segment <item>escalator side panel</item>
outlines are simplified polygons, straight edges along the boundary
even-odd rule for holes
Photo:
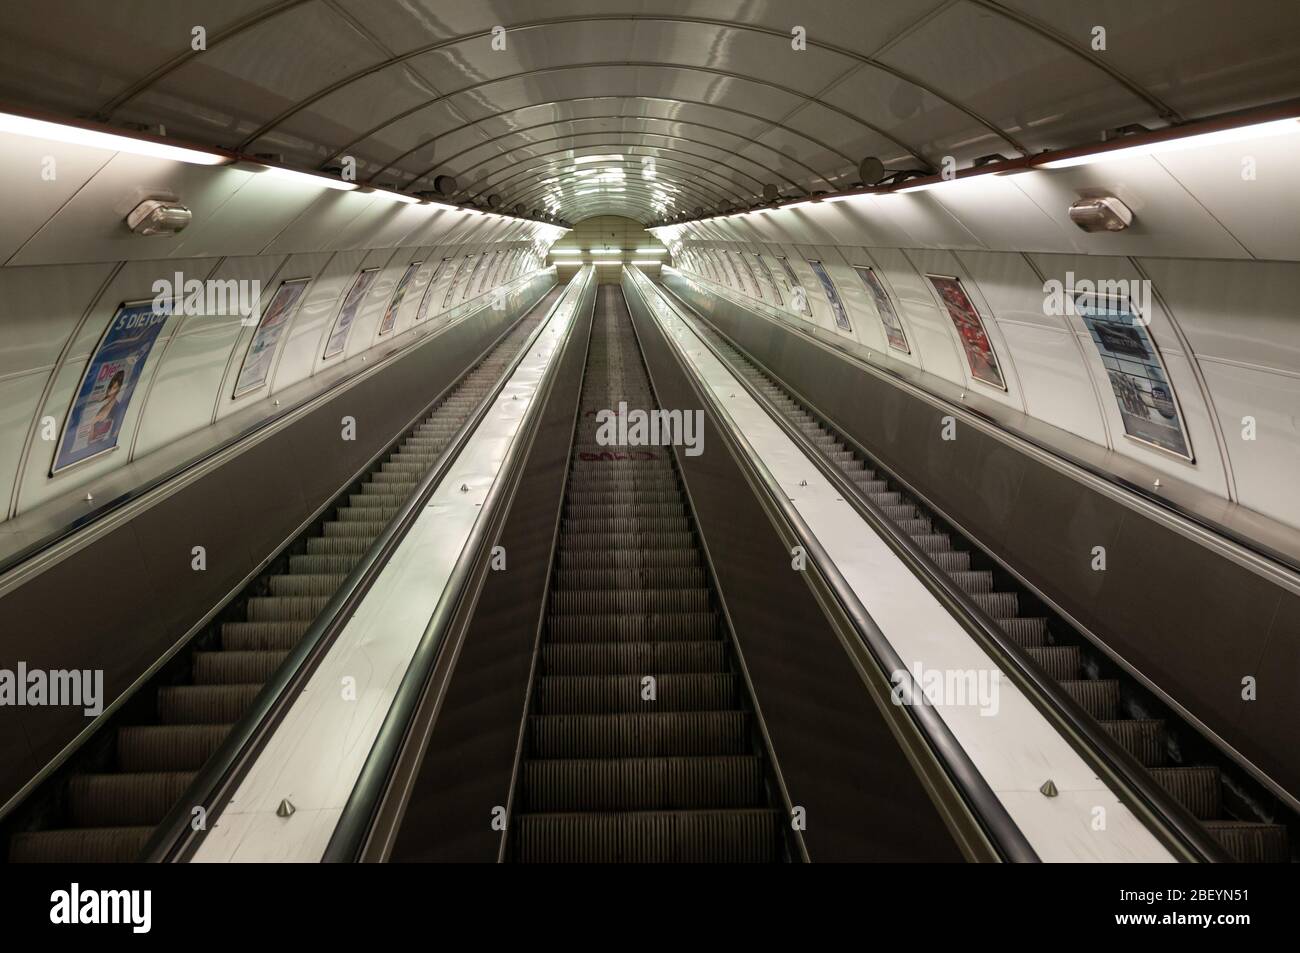
[[[957,861],[963,859],[949,832],[868,693],[802,575],[791,568],[791,556],[758,500],[747,489],[743,472],[727,450],[716,421],[706,409],[702,455],[677,457],[733,623],[759,706],[792,803],[806,809],[809,822],[803,838],[812,861]],[[660,402],[667,408],[698,408],[702,404],[693,384],[654,322],[634,308],[633,317]]]
[[[492,808],[507,805],[519,738],[521,706],[528,687],[538,623],[543,608],[591,321],[591,312],[577,317],[498,544],[506,550],[506,570],[489,572],[419,765],[390,859],[394,861],[496,862],[503,835],[490,826]]]

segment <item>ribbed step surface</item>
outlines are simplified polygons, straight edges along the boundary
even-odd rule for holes
[[[1285,826],[1224,820],[1223,780],[1213,767],[1161,767],[1167,760],[1165,725],[1161,721],[1133,719],[1124,712],[1119,682],[1087,677],[1081,645],[1054,644],[1047,620],[1026,613],[1027,600],[1016,590],[999,590],[993,573],[973,565],[967,542],[940,530],[925,506],[900,487],[895,487],[829,425],[814,414],[706,322],[695,321],[696,329],[715,346],[736,375],[748,381],[772,408],[799,430],[901,530],[988,615],[1044,674],[1054,680],[1142,764],[1154,770],[1156,780],[1194,813],[1237,860],[1288,859]]]
[[[510,826],[514,859],[527,862],[667,862],[776,861],[783,851],[777,813],[770,809],[765,762],[755,738],[744,687],[735,673],[690,508],[667,448],[604,447],[596,442],[595,415],[602,409],[654,409],[649,383],[618,288],[601,287],[562,518],[546,621],[520,773],[518,808]]]
[[[287,572],[265,575],[252,585],[241,618],[223,623],[217,646],[191,653],[190,682],[156,689],[156,723],[115,728],[116,755],[110,773],[73,774],[66,783],[62,828],[18,833],[10,840],[10,861],[108,862],[136,860],[153,829],[184,794],[195,774],[215,751],[347,577],[476,408],[488,394],[562,289],[554,290],[511,330],[484,360],[472,368],[421,424],[352,492],[343,496],[317,536],[311,537],[287,561]]]

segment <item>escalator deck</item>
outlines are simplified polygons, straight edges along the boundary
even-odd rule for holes
[[[732,652],[691,512],[669,447],[604,447],[596,441],[599,410],[653,409],[654,398],[620,289],[602,285],[592,333],[550,591],[527,724],[511,838],[511,859],[522,862],[772,862],[783,858],[780,817],[773,805],[767,760],[756,737],[746,688],[733,663]]]
[[[194,778],[327,604],[354,567],[432,468],[459,429],[488,394],[560,293],[554,288],[477,365],[468,372],[418,426],[354,490],[340,498],[330,518],[292,548],[284,571],[265,574],[249,586],[241,620],[223,621],[216,644],[190,651],[188,677],[177,683],[145,687],[157,695],[152,719],[145,723],[109,725],[112,745],[100,763],[70,772],[51,792],[37,829],[18,831],[9,839],[9,862],[119,862],[139,859],[153,831],[185,793]]]

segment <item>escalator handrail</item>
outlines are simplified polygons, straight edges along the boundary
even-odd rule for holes
[[[808,438],[789,423],[747,378],[732,374],[737,381],[877,533],[978,642],[1093,769],[1129,805],[1155,825],[1158,838],[1184,860],[1199,862],[1229,862],[1229,855],[1187,808],[1153,780],[1137,759],[1098,725],[1077,701],[1027,659],[1025,653],[967,593],[929,559],[914,540],[893,524],[880,507],[840,472]],[[766,375],[780,381],[765,365],[734,342],[728,343]],[[699,334],[695,335],[724,366],[731,366],[710,340]],[[864,449],[823,418],[855,451],[869,457]],[[672,300],[707,325],[708,321],[686,303]]]
[[[912,692],[918,703],[899,706],[915,726],[931,752],[964,801],[968,810],[1004,861],[1023,863],[1042,860],[946,723],[921,691]],[[909,671],[900,657],[803,518],[766,468],[757,464],[750,453],[739,452],[736,459],[765,492],[802,544],[878,669],[889,679],[890,673]],[[739,447],[748,444],[742,435],[721,424],[726,420],[722,407],[709,388],[698,386],[692,373],[686,372],[698,395],[713,408],[720,430]],[[636,272],[642,283],[649,284],[671,309],[675,306],[658,288]],[[637,291],[644,298],[642,287],[638,284]]]
[[[301,400],[279,409],[249,424],[219,443],[121,493],[114,497],[99,501],[80,516],[20,549],[0,558],[0,578],[48,552],[64,542],[149,494],[220,457],[251,437],[298,413],[315,402],[336,394],[362,376],[370,374],[383,365],[382,361],[377,364],[363,364],[340,378],[325,391],[306,396]],[[420,336],[415,337],[383,355],[386,361],[419,345],[429,343],[440,334],[482,309],[490,306],[490,301],[477,298],[448,310],[442,317],[446,319],[455,311],[466,304],[475,303],[476,307],[467,309],[460,315]],[[514,279],[503,288],[515,285],[522,287],[544,272],[539,271]]]
[[[479,570],[494,538],[492,514],[498,513],[501,498],[514,483],[513,477],[525,456],[524,449],[540,419],[546,396],[562,361],[563,343],[544,372],[518,431],[483,502],[481,510],[405,672],[357,780],[339,818],[321,860],[326,863],[351,863],[360,858],[379,808],[387,792],[392,771],[408,735],[409,725],[423,697],[428,679],[446,642],[445,636],[466,595],[466,583]],[[594,267],[581,270],[556,306],[557,310],[581,280],[581,289],[574,295],[576,311],[594,281]],[[577,325],[577,320],[571,322],[565,341]]]
[[[316,667],[370,589],[477,428],[506,382],[571,290],[567,287],[529,336],[497,382],[452,437],[445,450],[411,495],[380,533],[278,669],[266,683],[216,751],[202,767],[182,797],[153,832],[146,846],[143,859],[150,862],[164,862],[188,859],[206,833],[206,825],[197,831],[192,827],[193,810],[202,805],[207,820],[212,821]]]

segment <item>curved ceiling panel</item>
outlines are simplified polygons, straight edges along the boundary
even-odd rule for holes
[[[11,0],[0,28],[0,94],[20,107],[140,126],[180,139],[279,157],[287,164],[315,170],[353,156],[361,180],[421,191],[440,173],[456,176],[461,200],[501,194],[511,201],[551,200],[562,216],[607,208],[645,221],[663,213],[666,192],[681,206],[752,202],[768,182],[790,195],[852,187],[863,156],[878,156],[889,169],[933,169],[948,156],[961,165],[992,152],[1009,156],[1094,142],[1103,130],[1134,122],[1155,126],[1300,96],[1300,31],[1292,0],[1257,0],[1245,15],[1226,15],[1220,0],[1090,0],[893,0],[865,11],[857,0],[795,6],[770,0],[675,1],[561,0],[543,5],[515,0],[403,0],[402,4],[352,0],[190,0],[118,2]],[[594,190],[541,183],[577,156],[656,157],[664,169],[660,189]],[[206,30],[204,49],[191,46],[195,25]],[[796,50],[791,35],[806,31],[806,49]],[[1105,27],[1105,49],[1094,49],[1097,27]]]

